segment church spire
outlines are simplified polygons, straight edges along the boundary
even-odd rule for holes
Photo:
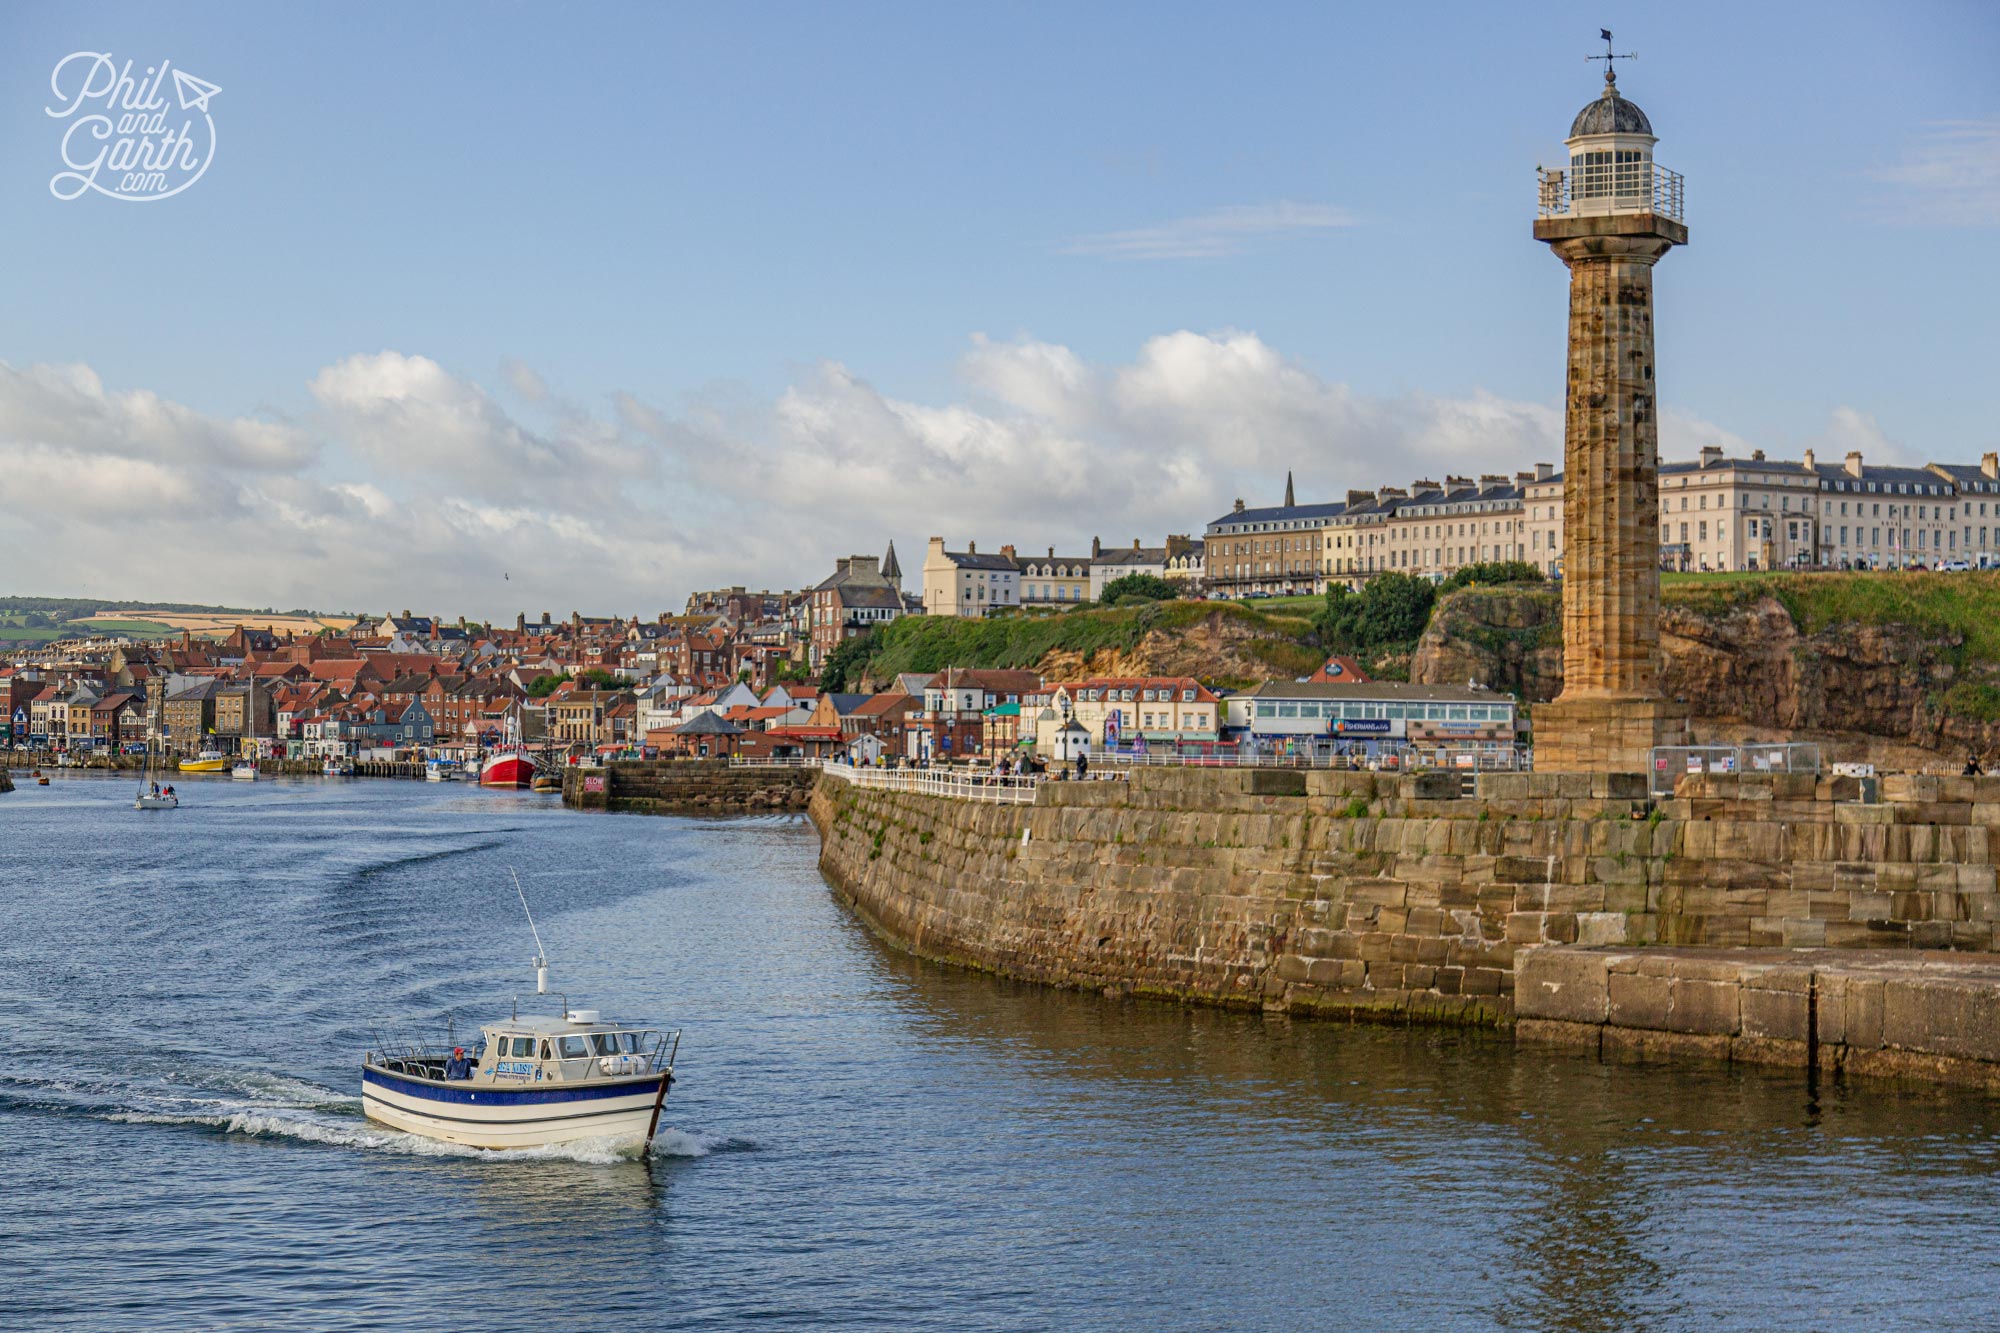
[[[881,566],[881,574],[884,579],[894,585],[900,586],[903,577],[893,544],[891,539]]]
[[[1283,505],[1287,508],[1295,507],[1294,487],[1292,473],[1288,469]]]

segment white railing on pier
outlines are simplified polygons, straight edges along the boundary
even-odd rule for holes
[[[754,757],[732,756],[729,760],[729,766],[735,768],[819,768],[830,762],[817,757],[798,756],[782,757]]]
[[[1771,743],[1739,745],[1656,747],[1651,750],[1651,790],[1656,794],[1671,795],[1679,779],[1687,774],[1780,773],[1818,773],[1821,769],[1820,746],[1809,743]]]
[[[974,770],[956,770],[939,768],[901,769],[858,768],[853,765],[828,761],[823,766],[823,773],[862,788],[910,792],[962,800],[1032,805],[1040,778],[1034,776],[993,774]]]

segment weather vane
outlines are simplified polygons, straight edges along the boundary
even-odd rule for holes
[[[1638,59],[1637,53],[1615,53],[1612,46],[1613,38],[1611,30],[1600,28],[1600,34],[1606,45],[1606,53],[1602,55],[1595,55],[1584,57],[1590,61],[1604,61],[1606,65],[1606,84],[1615,84],[1615,71],[1614,62],[1618,59]]]

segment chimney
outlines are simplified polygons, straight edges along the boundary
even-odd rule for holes
[[[1555,472],[1554,464],[1539,462],[1534,465],[1534,478],[1538,481],[1548,480],[1554,476]]]
[[[1351,489],[1347,493],[1347,507],[1351,509],[1370,502],[1374,500],[1375,496],[1374,492]]]
[[[1803,468],[1809,472],[1816,471],[1816,459],[1815,452],[1811,449],[1805,449],[1803,457]]]
[[[1132,550],[1136,553],[1142,550],[1141,539],[1135,537],[1132,542]]]
[[[1753,450],[1751,456],[1752,461],[1763,462],[1766,458],[1765,451],[1760,448]]]
[[[967,544],[967,555],[977,555],[976,542],[969,540]]]
[[[1482,474],[1479,479],[1479,483],[1482,489],[1493,486],[1503,486],[1507,483],[1507,479],[1504,475],[1492,474]]]
[[[1846,454],[1844,469],[1851,477],[1860,478],[1863,474],[1863,454],[1858,451],[1851,451]]]
[[[1245,501],[1239,497],[1234,500],[1232,513],[1242,513],[1245,509]]]
[[[2000,455],[1993,452],[1983,454],[1980,465],[1982,473],[1989,478],[2000,478]]]
[[[1472,478],[1447,474],[1446,485],[1448,489],[1455,489],[1472,486]]]
[[[850,558],[846,557],[836,558],[836,575],[844,575],[848,574],[850,567]]]
[[[1054,556],[1054,547],[1050,546],[1047,551],[1047,558],[1052,560]]]
[[[1706,468],[1721,462],[1723,455],[1722,449],[1718,446],[1704,446],[1700,451],[1700,467]]]
[[[545,611],[541,613],[541,624],[547,626],[551,624],[551,616],[549,612]]]
[[[1101,539],[1094,536],[1091,545],[1091,552],[1092,558],[1098,558],[1102,553],[1102,546]]]
[[[1011,543],[1000,547],[1000,554],[1004,557],[1010,560],[1016,559],[1016,549]]]
[[[1514,480],[1517,487],[1524,488],[1536,479],[1535,473],[1531,471],[1516,472]]]
[[[402,613],[402,617],[404,620],[408,620],[412,618],[412,612],[407,608],[405,608]]]

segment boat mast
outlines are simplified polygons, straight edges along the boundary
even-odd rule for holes
[[[538,931],[530,910],[516,870],[510,866],[510,874],[513,878],[522,905],[536,943],[537,952],[532,962],[536,972],[537,995],[547,994],[547,961],[544,947],[539,937]]]

